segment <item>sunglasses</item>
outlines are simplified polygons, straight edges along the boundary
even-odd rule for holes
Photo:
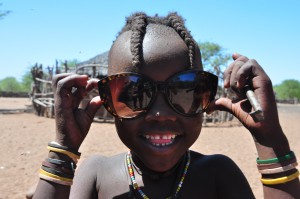
[[[192,117],[204,112],[212,100],[214,100],[216,94],[218,83],[218,77],[208,72],[200,70],[188,70],[186,71],[174,74],[165,81],[161,82],[155,82],[146,76],[141,74],[125,72],[127,73],[121,73],[105,77],[98,82],[98,87],[100,96],[104,103],[106,110],[114,116],[120,118],[134,118],[146,113],[154,102],[158,93],[161,92],[172,109],[179,114],[189,117]]]

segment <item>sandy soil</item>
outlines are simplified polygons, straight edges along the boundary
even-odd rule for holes
[[[46,157],[48,152],[46,148],[47,143],[54,139],[54,119],[39,117],[31,113],[16,113],[12,114],[2,113],[6,109],[26,109],[31,103],[29,99],[25,98],[0,98],[0,108],[2,115],[0,112],[0,143],[1,147],[0,154],[0,199],[16,199],[25,198],[25,194],[29,187],[35,184],[38,180],[38,170],[42,160]],[[253,140],[247,130],[240,126],[220,125],[222,126],[204,127],[200,137],[191,149],[207,154],[221,153],[229,156],[238,164],[246,176],[257,198],[262,198],[262,187],[259,178],[260,176],[256,168],[256,164],[255,160],[257,155]],[[80,150],[82,153],[81,161],[92,154],[102,154],[108,156],[122,152],[127,150],[118,138],[116,134],[112,123],[101,123],[97,122],[92,125],[90,132]],[[300,105],[283,105],[278,105],[281,123],[290,142],[290,145],[296,154],[300,154],[300,135],[299,131],[300,127]]]

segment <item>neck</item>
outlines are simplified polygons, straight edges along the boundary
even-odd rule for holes
[[[132,154],[132,161],[133,167],[139,175],[144,175],[148,177],[153,180],[157,180],[162,178],[167,177],[173,174],[174,173],[179,173],[174,171],[180,171],[185,168],[184,167],[186,162],[187,156],[187,152],[183,155],[175,165],[169,169],[163,172],[160,172],[149,169],[139,158],[137,155],[131,152]]]

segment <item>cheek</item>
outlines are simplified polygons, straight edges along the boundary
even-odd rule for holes
[[[199,116],[195,118],[190,118],[185,121],[185,129],[188,145],[191,146],[198,138],[200,134],[202,127],[202,115]]]
[[[124,144],[130,149],[134,148],[135,144],[134,144],[137,140],[138,124],[135,124],[138,122],[133,123],[135,122],[126,121],[122,120],[122,121],[116,118],[115,119],[115,126],[119,137]]]

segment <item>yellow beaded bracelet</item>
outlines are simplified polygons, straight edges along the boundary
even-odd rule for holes
[[[61,184],[67,185],[71,185],[73,181],[73,179],[61,177],[48,172],[42,169],[39,170],[40,176],[40,178],[50,181]]]
[[[273,185],[285,183],[293,180],[297,178],[298,178],[299,174],[299,173],[298,169],[296,172],[288,176],[281,177],[279,178],[271,179],[267,179],[261,178],[261,182],[265,185]]]

